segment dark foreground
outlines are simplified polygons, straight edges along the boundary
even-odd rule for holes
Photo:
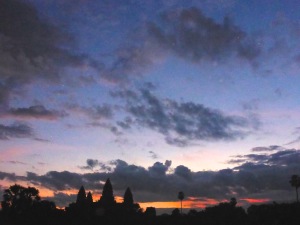
[[[96,208],[87,210],[83,208],[76,208],[65,210],[60,210],[52,207],[46,203],[37,207],[33,207],[25,211],[16,213],[12,211],[8,212],[0,211],[0,224],[3,225],[75,225],[99,225],[103,224],[112,225],[116,224],[129,225],[147,224],[178,225],[184,224],[191,225],[195,224],[212,225],[300,225],[300,204],[295,203],[291,204],[275,204],[277,203],[250,206],[247,210],[227,202],[199,211],[194,210],[190,210],[187,214],[181,215],[178,209],[173,210],[171,215],[164,214],[156,217],[154,208],[144,211],[146,212],[129,210],[123,207],[98,211]]]

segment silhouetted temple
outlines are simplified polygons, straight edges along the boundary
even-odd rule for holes
[[[99,200],[94,203],[91,191],[87,195],[85,189],[82,185],[80,188],[77,195],[76,202],[70,204],[66,207],[66,211],[70,216],[72,218],[77,218],[77,220],[85,220],[97,216],[122,215],[131,215],[142,212],[141,211],[140,205],[134,202],[132,193],[129,187],[125,190],[123,202],[121,203],[117,203],[114,196],[113,192],[113,188],[109,177],[104,184],[101,196]]]
[[[101,197],[99,201],[101,207],[106,208],[110,208],[114,206],[115,206],[116,202],[114,198],[113,191],[113,189],[109,177],[106,181],[105,185],[104,185]]]

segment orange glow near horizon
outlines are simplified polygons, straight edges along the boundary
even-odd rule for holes
[[[206,199],[200,200],[192,197],[185,200],[182,203],[182,208],[188,209],[193,208],[204,208],[208,206],[217,204],[220,202],[214,199]],[[181,206],[181,205],[180,201],[172,201],[168,202],[139,202],[139,205],[144,209],[148,207],[163,208],[180,208]]]
[[[261,199],[257,199],[247,198],[243,198],[239,200],[246,201],[246,202],[251,204],[260,203],[266,203],[271,201],[271,200],[267,198]]]

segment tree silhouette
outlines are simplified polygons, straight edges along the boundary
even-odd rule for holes
[[[230,205],[234,207],[237,205],[237,201],[236,198],[232,197],[230,200]]]
[[[182,202],[184,198],[184,194],[181,190],[178,194],[178,198],[181,202],[181,215],[182,213]]]
[[[109,177],[106,181],[106,182],[103,188],[102,195],[100,199],[100,204],[105,208],[113,206],[115,203],[115,201],[113,193],[113,190]]]
[[[20,185],[15,184],[15,185],[10,186],[9,189],[5,189],[3,196],[3,200],[1,204],[3,210],[9,210],[20,213],[29,208],[32,207],[33,203],[36,202],[40,201],[39,191],[35,188],[34,187],[30,187],[26,188]]]
[[[292,175],[290,180],[289,182],[293,188],[294,187],[295,187],[296,193],[296,197],[297,203],[299,203],[298,194],[298,189],[300,186],[300,177],[297,175]]]
[[[148,217],[155,217],[156,215],[156,208],[154,207],[147,207],[145,211],[145,215]]]
[[[180,212],[178,208],[174,208],[176,209],[172,210],[171,215],[174,216],[179,216],[180,214]]]

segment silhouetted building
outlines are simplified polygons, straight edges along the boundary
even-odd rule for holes
[[[85,190],[83,186],[82,185],[77,195],[76,204],[79,205],[83,205],[81,206],[85,205],[86,199],[86,194]]]
[[[132,207],[134,203],[133,196],[131,191],[129,187],[128,187],[125,192],[123,201],[123,205],[126,207]]]
[[[88,192],[86,199],[86,203],[89,207],[90,206],[93,204],[93,198],[91,192]]]
[[[102,195],[99,202],[100,202],[100,205],[105,208],[110,208],[116,204],[113,193],[113,189],[109,178],[108,178],[103,188]]]

